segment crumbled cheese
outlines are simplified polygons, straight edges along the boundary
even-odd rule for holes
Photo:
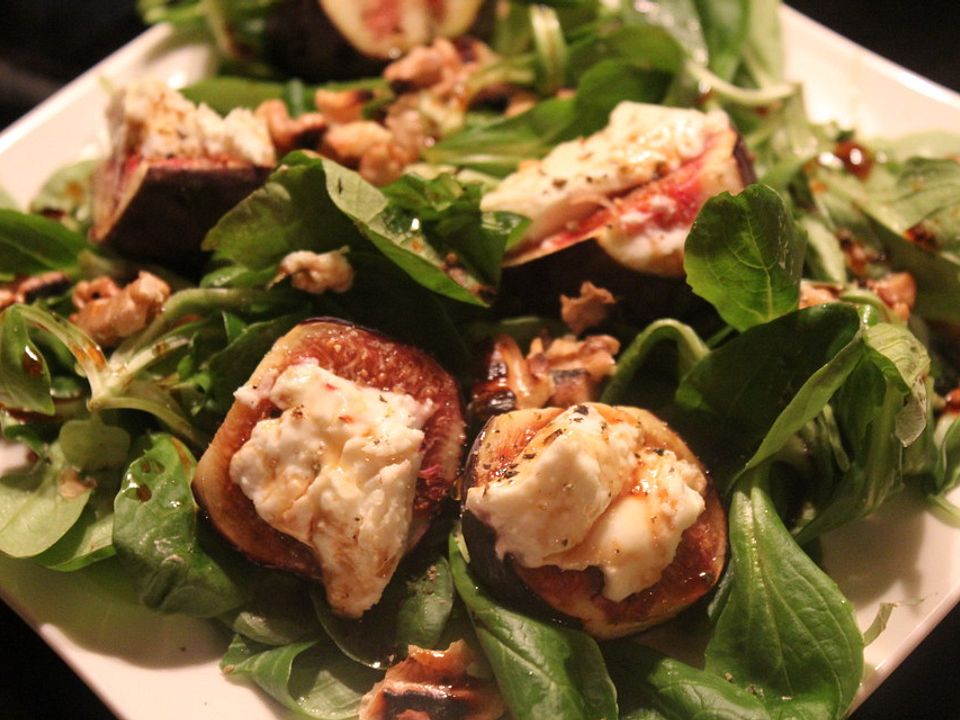
[[[674,558],[682,533],[700,517],[705,505],[702,495],[707,483],[701,469],[664,448],[640,450],[644,434],[637,423],[629,421],[611,422],[591,403],[566,409],[538,432],[520,453],[513,469],[486,485],[468,490],[466,508],[495,531],[497,553],[501,558],[508,554],[524,567],[556,566],[571,571],[596,566],[604,573],[604,596],[617,602],[654,584]]]
[[[483,198],[481,208],[486,211],[498,210],[518,213],[533,219],[524,236],[527,242],[542,238],[592,213],[597,207],[609,203],[609,198],[659,178],[701,155],[710,136],[729,128],[729,118],[721,111],[703,112],[624,101],[615,107],[605,128],[591,136],[560,144],[541,160],[527,162]]]
[[[246,109],[236,108],[223,118],[205,104],[195,105],[180,93],[156,79],[145,79],[126,86],[113,95],[108,109],[114,150],[124,154],[136,153],[148,159],[175,157],[182,158],[212,158],[249,163],[260,166],[273,166],[276,161],[274,148],[265,122]]]
[[[310,545],[321,566],[327,598],[334,611],[357,618],[379,600],[407,546],[424,435],[422,428],[432,412],[432,402],[420,403],[411,396],[364,387],[340,377],[311,361],[290,366],[261,388],[241,388],[237,396],[248,403],[254,395],[266,396],[282,412],[279,417],[261,420],[230,462],[230,477],[252,501],[259,516],[276,529]]]

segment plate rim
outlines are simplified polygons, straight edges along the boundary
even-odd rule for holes
[[[162,24],[151,27],[79,76],[36,107],[6,127],[0,135],[0,156],[29,136],[38,126],[64,112],[70,105],[102,83],[102,79],[140,62],[172,40],[183,36],[168,25]],[[805,33],[811,33],[844,52],[853,53],[873,71],[888,76],[912,90],[960,111],[960,93],[922,76],[843,36],[791,7],[781,4],[780,17],[783,26],[791,24]],[[857,695],[848,712],[852,713],[888,678],[960,601],[960,582],[952,586],[925,614],[922,622],[917,624],[878,665],[865,670]],[[0,586],[0,598],[39,636],[118,718],[133,717],[127,708],[120,707],[102,678],[80,663],[69,650],[74,641],[57,627],[46,622],[14,597],[5,586]],[[23,560],[14,560],[3,556],[2,562],[30,563]],[[194,618],[180,618],[193,623],[208,623]],[[276,716],[281,716],[285,711],[276,703]],[[928,513],[941,522],[932,509]],[[0,445],[0,466],[4,449]],[[51,572],[34,565],[43,572]]]

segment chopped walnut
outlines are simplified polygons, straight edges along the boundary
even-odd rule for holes
[[[65,290],[69,283],[69,278],[62,271],[50,271],[34,276],[19,277],[10,282],[0,285],[0,311],[11,305],[18,303],[28,303],[34,298],[44,294]]]
[[[300,147],[314,147],[322,154],[358,171],[368,181],[377,185],[387,184],[397,179],[409,165],[418,161],[424,149],[440,138],[462,126],[466,110],[475,99],[481,98],[491,83],[471,82],[473,76],[496,61],[497,55],[482,42],[467,37],[452,41],[440,38],[428,46],[416,48],[387,66],[383,74],[396,96],[391,102],[377,108],[377,119],[364,119],[364,110],[368,101],[378,96],[376,91],[356,89],[339,91],[317,90],[313,100],[318,112],[291,119],[282,101],[274,100],[262,104],[257,112],[267,120],[272,137],[281,152]],[[508,99],[519,90],[514,87],[500,83],[497,92]]]
[[[468,669],[474,662],[473,653],[464,641],[458,640],[442,651],[429,650],[410,645],[407,658],[388,669],[383,680],[379,682],[362,698],[358,712],[359,720],[392,720],[396,718],[407,720],[428,720],[432,718],[460,718],[464,720],[495,720],[503,715],[505,708],[495,683],[469,675]]]
[[[358,166],[364,154],[379,145],[390,142],[393,136],[390,131],[378,123],[371,121],[360,121],[332,127],[326,134],[321,149],[322,153],[343,164],[354,168]]]
[[[423,150],[428,144],[428,135],[425,121],[421,113],[415,109],[399,104],[392,109],[385,120],[385,126],[392,132],[393,142],[409,154],[408,163],[416,161]]]
[[[271,286],[290,276],[292,286],[304,291],[319,295],[329,290],[339,293],[347,292],[352,285],[354,277],[353,269],[342,251],[336,250],[320,254],[308,251],[297,251],[289,254],[283,258],[278,268],[278,272],[272,281]]]
[[[101,277],[91,281],[83,281],[77,284],[71,300],[78,311],[70,316],[70,321],[84,331],[101,346],[111,347],[144,328],[160,311],[171,291],[166,282],[147,272],[140,272],[136,280],[121,289],[109,277]]]
[[[562,319],[577,336],[585,330],[601,324],[607,317],[612,306],[616,305],[616,300],[610,291],[596,286],[587,280],[581,285],[579,296],[573,298],[562,294],[560,299]]]
[[[529,110],[536,105],[538,98],[534,93],[520,91],[511,95],[504,113],[505,117],[513,117]]]
[[[383,74],[385,79],[397,90],[405,92],[413,88],[425,88],[438,84],[444,77],[445,71],[449,73],[456,72],[463,64],[455,46],[449,40],[440,38],[428,46],[416,47],[403,57],[388,65]]]
[[[493,339],[491,348],[484,359],[483,377],[471,387],[470,413],[475,420],[484,420],[493,415],[513,410],[549,407],[564,407],[596,400],[600,383],[615,370],[614,357],[619,350],[619,343],[615,338],[604,335],[589,336],[580,341],[570,334],[553,340],[537,338],[531,344],[528,354],[524,356],[513,338],[502,334]]]
[[[908,320],[916,302],[917,290],[916,282],[910,273],[903,272],[889,274],[876,280],[866,280],[866,286],[873,292],[902,320]]]
[[[885,305],[902,320],[908,320],[916,301],[917,290],[915,281],[911,274],[906,272],[890,273],[878,279],[867,279],[860,284],[876,294]],[[799,308],[805,308],[820,304],[838,302],[843,294],[844,286],[834,283],[827,283],[802,280],[800,286],[800,295]]]
[[[405,167],[411,162],[409,154],[393,142],[375,144],[364,154],[359,163],[358,171],[363,178],[372,184],[380,186],[388,184],[398,179],[403,173]]]
[[[370,90],[353,89],[338,91],[319,89],[315,93],[314,100],[317,110],[332,124],[343,124],[362,120],[364,104],[373,97]]]
[[[529,363],[538,362],[541,355],[545,358],[552,372],[584,370],[593,382],[598,383],[615,371],[615,363],[614,356],[619,352],[620,342],[609,335],[595,335],[579,340],[570,335],[546,341],[538,337],[532,341],[527,358]]]
[[[801,280],[800,287],[799,307],[802,309],[822,304],[837,302],[843,289],[841,285],[834,283],[825,283],[806,280]]]
[[[298,148],[314,148],[319,145],[321,137],[327,126],[327,119],[321,113],[305,113],[295,118],[291,117],[285,103],[278,99],[263,101],[254,113],[266,122],[270,136],[278,154],[282,155]]]

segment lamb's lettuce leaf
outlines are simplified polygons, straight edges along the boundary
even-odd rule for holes
[[[617,688],[621,717],[625,720],[685,720],[689,718],[708,717],[718,720],[770,720],[771,716],[756,695],[716,674],[697,669],[631,640],[621,640],[604,645],[603,651]]]
[[[350,620],[338,617],[332,612],[320,587],[314,588],[311,594],[321,624],[343,653],[355,661],[373,668],[384,668],[404,655],[408,645],[429,648],[436,647],[442,636],[453,607],[453,582],[448,561],[442,556],[429,557],[432,553],[418,553],[400,566],[384,592],[382,599],[358,620]]]
[[[80,517],[91,495],[93,483],[66,461],[59,444],[53,443],[28,469],[6,474],[0,479],[0,552],[17,558],[33,557],[49,549],[69,531]]]
[[[51,394],[51,378],[47,363],[37,346],[30,337],[20,306],[14,305],[0,314],[0,404],[10,408],[50,415],[54,414],[54,406]]]
[[[564,628],[531,618],[498,605],[485,593],[472,577],[455,538],[450,536],[450,562],[457,593],[466,605],[480,644],[491,666],[505,703],[513,716],[541,720],[557,718],[592,720],[618,717],[616,693],[596,641],[581,631]]]
[[[263,645],[278,647],[321,637],[323,632],[310,599],[310,590],[308,582],[287,573],[259,569],[248,582],[249,595],[242,605],[220,617],[234,632],[243,636],[246,640]]]
[[[706,652],[706,669],[739,688],[752,691],[773,716],[833,720],[843,717],[855,696],[863,670],[863,638],[857,626],[851,605],[831,579],[805,554],[784,526],[769,496],[769,466],[758,467],[744,476],[735,490],[729,513],[732,581],[727,586]]]
[[[352,171],[329,160],[299,152],[289,155],[265,184],[224,216],[205,238],[204,249],[214,251],[214,261],[234,265],[231,271],[220,270],[205,283],[263,286],[275,276],[278,262],[291,251],[304,250],[323,252],[346,248],[353,252],[379,251],[418,284],[443,297],[482,307],[494,288],[488,281],[498,279],[496,269],[514,225],[490,223],[480,235],[487,244],[467,251],[454,232],[443,232],[455,222],[451,214],[423,228],[418,216]],[[479,195],[467,188],[460,188],[461,195],[471,201],[449,207],[476,218]],[[442,182],[448,185],[458,182],[450,176]],[[461,261],[451,263],[451,255]]]
[[[677,377],[682,377],[701,360],[709,354],[709,349],[693,328],[678,321],[670,319],[661,319],[648,324],[620,354],[617,359],[616,372],[604,389],[601,401],[608,404],[618,404],[623,402],[628,395],[633,380],[640,370],[651,351],[660,343],[667,342],[675,344],[677,349]]]
[[[860,319],[855,308],[844,304],[830,304],[799,310],[750,329],[716,349],[697,363],[683,379],[677,391],[678,420],[689,427],[694,438],[702,442],[715,478],[723,489],[739,473],[772,456],[801,428],[819,413],[857,365],[864,353]]]
[[[90,246],[81,234],[66,227],[57,221],[41,216],[0,208],[0,282],[12,280],[15,275],[33,275],[52,270],[58,270],[76,274],[79,253]]]
[[[247,596],[242,576],[243,566],[199,518],[199,512],[190,487],[196,463],[188,448],[170,435],[157,434],[146,438],[147,446],[142,455],[133,461],[125,472],[120,490],[116,497],[113,540],[119,558],[134,580],[140,601],[149,607],[166,612],[178,612],[201,617],[214,617],[239,606]]]
[[[35,197],[30,201],[30,212],[39,214],[52,215],[62,224],[84,236],[92,221],[90,189],[92,173],[101,161],[95,159],[81,161],[61,168],[48,178]]]
[[[356,717],[360,699],[382,675],[348,659],[326,638],[318,641],[309,640],[277,647],[256,643],[236,634],[221,662],[221,667],[227,675],[251,678],[259,687],[287,708],[305,716],[322,720],[349,720]]]
[[[707,201],[698,215],[685,244],[684,263],[688,283],[695,293],[712,303],[726,322],[742,331],[795,310],[798,305],[800,280],[806,243],[805,237],[794,222],[779,193],[763,185],[751,185],[736,196],[723,193]]]

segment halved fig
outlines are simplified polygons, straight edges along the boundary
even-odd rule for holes
[[[107,245],[127,256],[160,263],[192,275],[198,275],[201,239],[223,214],[265,181],[277,158],[265,123],[245,109],[236,109],[223,119],[205,105],[197,106],[158,80],[144,80],[124,88],[114,95],[107,110],[112,152],[93,174],[93,221],[90,233],[92,241]]]
[[[331,608],[340,615],[356,618],[376,603],[402,556],[418,542],[455,484],[462,452],[464,424],[456,381],[422,351],[340,320],[323,318],[303,322],[277,341],[236,396],[236,400],[198,465],[193,484],[197,500],[219,532],[252,561],[322,582]]]
[[[563,410],[556,408],[516,411],[492,417],[474,443],[467,465],[463,529],[473,568],[502,598],[530,607],[543,606],[552,616],[577,623],[597,638],[613,638],[642,630],[667,620],[707,593],[719,579],[726,555],[726,519],[716,491],[704,468],[679,436],[651,413],[635,408],[588,403]],[[523,588],[530,597],[524,599],[517,588]]]
[[[672,279],[683,277],[683,244],[697,214],[706,200],[724,191],[738,192],[756,179],[744,145],[726,115],[719,111],[704,114],[698,111],[624,102],[613,110],[608,126],[594,135],[559,145],[541,160],[525,163],[483,199],[483,210],[508,210],[530,217],[532,221],[522,241],[507,255],[504,283],[527,303],[556,313],[559,294],[576,295],[584,281],[592,281],[614,293],[629,318],[651,318],[650,306],[662,307],[665,295],[672,304],[683,291]]]
[[[485,0],[356,0],[352,3],[333,0],[286,0],[278,5],[267,21],[268,53],[270,60],[287,72],[308,80],[325,80],[377,74],[385,62],[396,58],[415,47],[427,44],[437,37],[457,37],[467,32],[475,23]]]

